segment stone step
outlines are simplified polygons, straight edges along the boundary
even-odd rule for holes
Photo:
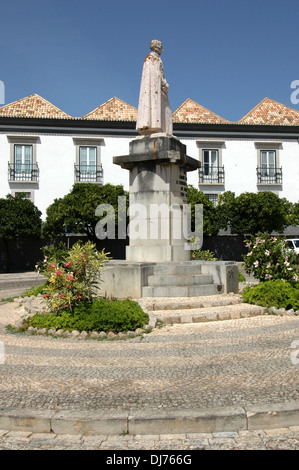
[[[156,298],[152,297],[144,297],[138,300],[138,301],[142,308],[149,312],[160,310],[182,310],[198,308],[209,308],[213,307],[222,306],[237,305],[243,303],[241,296],[237,294],[218,294],[214,296],[182,297],[171,298],[167,297],[163,298],[163,297]]]
[[[213,284],[213,275],[205,275],[199,274],[193,275],[187,274],[189,275],[175,275],[177,274],[172,275],[166,274],[168,275],[155,275],[148,276],[148,286],[195,286],[205,284]]]
[[[193,308],[178,310],[156,310],[150,313],[153,318],[154,316],[155,321],[162,324],[185,323],[193,323],[228,320],[243,318],[265,314],[266,308],[243,303],[224,307],[225,306],[216,306],[208,308]]]
[[[161,286],[146,286],[142,288],[142,296],[147,297],[188,297],[214,295],[221,292],[223,286],[214,284],[201,284],[203,285],[181,286],[175,286],[171,285]]]

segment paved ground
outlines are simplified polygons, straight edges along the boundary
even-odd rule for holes
[[[172,450],[183,451],[182,455],[188,455],[189,450],[194,460],[199,460],[194,451],[199,450],[299,450],[298,438],[299,427],[286,428],[257,431],[245,431],[225,433],[202,433],[167,435],[130,435],[126,436],[114,435],[85,436],[81,435],[58,435],[54,434],[7,431],[0,431],[0,450],[93,450],[112,451],[118,455],[117,451],[135,451],[146,450],[155,456],[155,451],[170,451],[170,456]]]
[[[21,311],[17,302],[0,304],[0,339],[5,347],[4,364],[0,365],[0,407],[6,409],[82,412],[95,413],[101,410],[110,414],[124,412],[130,413],[145,412],[150,416],[158,411],[169,413],[199,409],[258,406],[270,407],[276,404],[298,404],[298,366],[291,361],[291,345],[294,340],[299,340],[299,317],[290,316],[263,316],[205,323],[166,326],[142,337],[121,341],[105,341],[10,334],[5,330],[5,325],[18,321]],[[15,448],[41,448],[143,449],[190,449],[285,448],[292,449],[299,448],[299,423],[282,429],[266,429],[250,431],[232,430],[230,434],[217,432],[172,434],[155,432],[155,435],[106,435],[92,436],[26,432],[20,433],[7,429],[0,431],[0,449]]]

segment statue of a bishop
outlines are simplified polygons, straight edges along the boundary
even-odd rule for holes
[[[160,57],[163,51],[161,42],[157,40],[153,40],[150,44],[151,53],[145,59],[142,73],[136,129],[143,136],[149,136],[153,134],[159,134],[172,136],[173,132],[172,114],[168,98],[168,90],[169,86],[165,78],[162,61]]]

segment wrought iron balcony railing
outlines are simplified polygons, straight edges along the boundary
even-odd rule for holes
[[[224,184],[224,166],[221,167],[217,166],[207,166],[203,165],[203,166],[199,171],[199,183],[216,184]]]
[[[23,164],[15,163],[16,164],[8,162],[8,178],[10,182],[38,182],[39,176],[39,169],[37,163],[32,164],[28,163]]]
[[[75,177],[75,182],[90,182],[103,184],[103,170],[102,165],[82,165],[76,164],[74,165]]]
[[[257,167],[257,182],[260,184],[282,184],[282,168],[271,167],[267,167],[261,166],[263,167]]]

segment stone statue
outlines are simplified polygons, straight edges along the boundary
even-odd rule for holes
[[[153,40],[150,44],[151,53],[145,59],[142,74],[137,119],[136,128],[139,134],[143,136],[149,136],[152,134],[172,135],[173,131],[172,120],[172,114],[168,98],[168,90],[169,86],[164,76],[164,71],[162,61],[160,57],[163,51],[161,42],[157,40]]]

